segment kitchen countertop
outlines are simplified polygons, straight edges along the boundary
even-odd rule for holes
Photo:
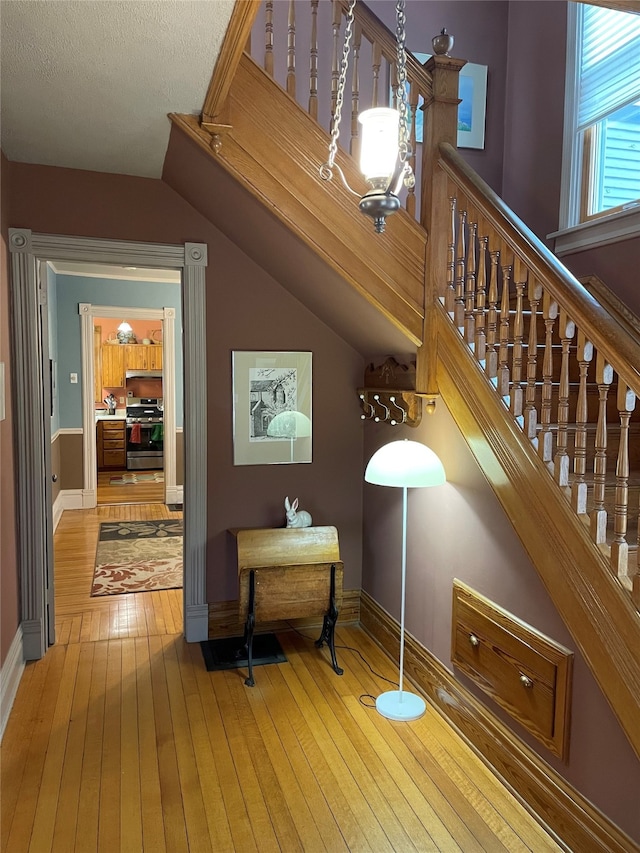
[[[122,410],[120,411],[116,410],[116,415],[110,415],[105,412],[107,411],[95,411],[95,417],[96,421],[103,420],[126,420],[126,410]]]

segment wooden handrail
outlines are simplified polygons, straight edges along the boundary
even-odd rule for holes
[[[225,114],[227,97],[239,62],[250,34],[257,13],[263,0],[245,0],[235,3],[222,46],[212,74],[202,110],[202,125],[213,131],[228,127]]]
[[[618,373],[635,393],[640,395],[640,346],[635,338],[619,325],[606,310],[561,263],[556,257],[537,237],[509,208],[504,202],[467,164],[451,145],[444,143],[439,146],[440,158],[439,165],[455,184],[462,188],[485,219],[489,221],[500,235],[571,316],[572,320],[589,335],[590,340],[614,367]]]

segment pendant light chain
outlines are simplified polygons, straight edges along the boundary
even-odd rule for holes
[[[356,0],[351,0],[346,17],[346,24],[338,87],[336,99],[336,106],[332,121],[331,134],[331,139],[329,147],[329,157],[326,163],[320,167],[320,175],[323,180],[330,180],[334,166],[339,170],[344,181],[341,170],[335,164],[335,158],[337,154],[337,145],[340,132],[340,125],[348,65],[349,56],[353,31],[354,15]]]
[[[399,149],[400,161],[407,163],[412,153],[408,133],[408,114],[406,84],[407,80],[406,69],[406,56],[405,39],[406,29],[405,0],[397,0],[396,9],[396,38],[398,90],[399,130]]]

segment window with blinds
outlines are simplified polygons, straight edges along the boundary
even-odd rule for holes
[[[582,3],[569,3],[570,10],[565,128],[565,163],[569,166],[563,178],[568,185],[563,188],[565,204],[562,224],[566,228],[633,207],[640,202],[640,15]]]
[[[577,102],[577,132],[584,135],[583,145],[587,161],[584,165],[585,178],[581,202],[581,220],[619,208],[640,198],[640,15],[584,4],[580,5],[578,17],[580,32],[579,45],[579,88]]]

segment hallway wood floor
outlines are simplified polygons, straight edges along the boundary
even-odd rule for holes
[[[288,662],[255,668],[256,687],[246,688],[243,670],[206,673],[199,644],[187,644],[162,607],[132,606],[137,618],[124,622],[95,616],[95,601],[86,601],[87,611],[71,588],[93,560],[98,521],[114,507],[64,514],[56,535],[62,562],[55,568],[59,591],[60,640],[43,659],[26,667],[2,744],[1,850],[6,852],[149,853],[281,851],[372,851],[456,851],[460,853],[544,853],[561,850],[430,706],[422,720],[404,724],[387,721],[358,699],[363,694],[377,694],[389,686],[367,667],[392,680],[397,669],[361,628],[343,627],[337,630],[342,678],[332,671],[327,651],[294,631],[279,634]],[[139,593],[125,598],[141,599],[154,593]]]
[[[93,577],[99,525],[106,521],[132,521],[183,517],[181,512],[172,512],[163,503],[99,506],[95,509],[64,512],[54,535],[56,642],[62,644],[93,640],[180,633],[182,629],[182,589],[92,597],[90,593]],[[136,486],[125,486],[121,489],[136,489]]]

